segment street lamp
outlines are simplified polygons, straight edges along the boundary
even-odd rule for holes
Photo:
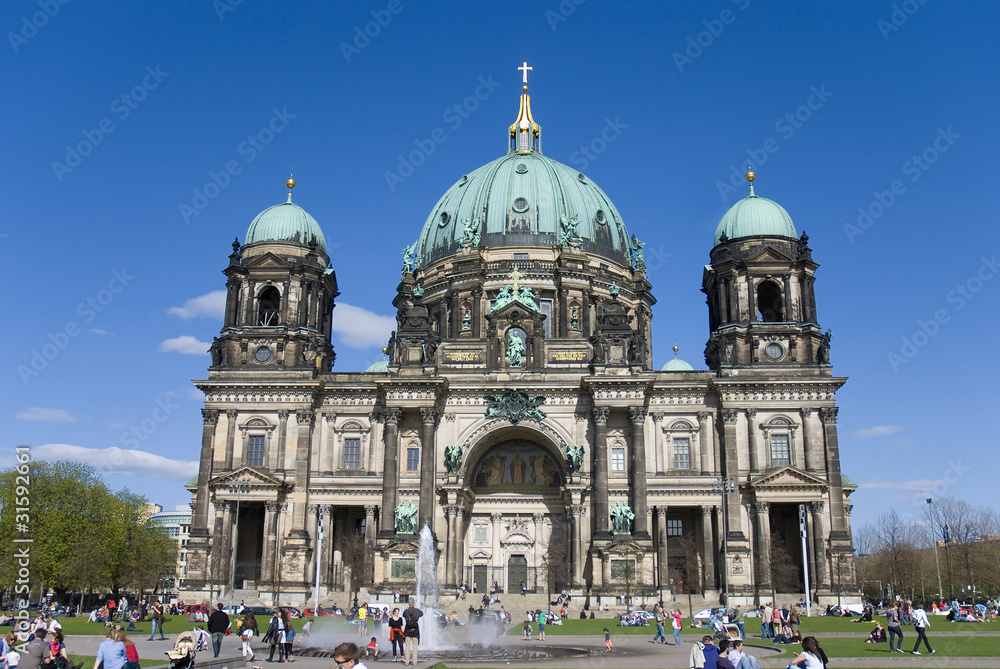
[[[932,542],[936,564],[939,596],[943,598],[943,590],[941,576],[939,557],[937,548],[935,523],[934,514],[934,510],[932,498],[927,498],[926,501],[929,508],[931,532],[932,536]]]
[[[723,565],[721,570],[722,574],[723,596],[723,602],[727,608],[729,604],[728,553],[728,524],[727,501],[728,494],[735,492],[735,482],[732,478],[726,477],[717,477],[711,492],[722,495],[722,529],[723,539],[722,543]]]
[[[952,574],[950,562],[950,556],[949,547],[951,542],[949,525],[945,524],[943,528],[943,540],[945,544],[946,556],[946,561],[949,583],[949,600],[953,599],[952,580]]]
[[[251,479],[248,477],[239,478],[231,477],[228,482],[230,495],[235,495],[237,503],[233,528],[233,539],[230,549],[232,553],[231,564],[230,595],[230,609],[232,609],[233,603],[235,584],[235,570],[238,540],[240,505],[242,495],[249,493],[251,489]]]

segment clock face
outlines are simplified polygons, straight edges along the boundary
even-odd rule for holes
[[[776,343],[769,343],[765,348],[765,354],[769,359],[774,360],[778,360],[782,357],[784,353],[784,349],[780,344]]]
[[[266,363],[271,359],[272,355],[270,348],[265,346],[262,346],[257,348],[254,352],[254,357],[257,362],[262,363]]]

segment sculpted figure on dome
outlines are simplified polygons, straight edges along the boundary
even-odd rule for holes
[[[646,267],[644,260],[643,249],[645,243],[640,241],[634,233],[631,238],[631,247],[634,269],[641,271],[645,271]]]
[[[466,219],[463,223],[463,233],[460,241],[461,247],[474,247],[480,245],[481,233],[481,227],[479,219]]]
[[[415,249],[416,243],[412,244],[414,245],[404,247],[402,251],[403,259],[403,264],[402,273],[409,273],[413,271],[414,267],[414,261],[413,254]]]
[[[560,239],[560,245],[566,246],[579,247],[581,239],[578,232],[579,218],[577,215],[570,216],[562,215],[560,217],[561,230]]]

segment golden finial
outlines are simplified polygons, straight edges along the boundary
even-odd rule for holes
[[[676,344],[673,346],[673,350],[675,354],[675,358],[677,356],[679,349],[679,348]]]
[[[745,179],[752,184],[756,177],[755,173],[753,172],[750,164],[748,162],[748,171],[745,175]]]
[[[528,90],[528,86],[527,85],[523,85],[522,87],[522,91],[525,92],[529,91]]]
[[[292,189],[294,189],[296,185],[296,181],[294,179],[292,174],[289,178],[285,183],[286,187],[289,189],[288,194],[288,198],[287,202],[291,202],[292,193]]]

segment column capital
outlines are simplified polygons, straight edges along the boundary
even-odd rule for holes
[[[232,501],[225,499],[217,499],[213,502],[217,512],[224,512],[230,509],[235,507],[235,505]]]
[[[422,420],[425,424],[428,423],[435,423],[437,419],[438,413],[436,409],[432,407],[424,407],[420,409]]]
[[[235,409],[230,409],[226,410],[227,420],[234,421],[237,417],[239,412]]]
[[[724,422],[727,424],[735,424],[737,421],[739,413],[738,409],[727,408],[721,410],[721,414]]]
[[[825,501],[819,500],[813,502],[809,505],[812,513],[816,514],[820,514],[824,511],[825,507]]]
[[[282,409],[278,411],[278,415],[279,421],[287,421],[290,413],[288,409]]]
[[[754,408],[746,408],[745,413],[748,419],[751,419],[756,418],[758,409]]]
[[[831,407],[829,408],[823,408],[819,409],[821,420],[826,424],[837,424],[837,417],[839,410],[837,407]]]
[[[701,411],[697,413],[697,417],[700,423],[705,424],[709,418],[712,414],[708,411]]]
[[[365,512],[367,517],[373,517],[378,507],[377,505],[365,505]]]
[[[629,413],[630,421],[633,423],[643,423],[645,420],[648,413],[646,407],[629,407]]]
[[[584,515],[585,509],[583,505],[579,504],[573,504],[569,506],[569,511],[572,516],[578,517]]]
[[[401,419],[402,411],[399,407],[387,407],[382,410],[383,422],[385,424],[390,424],[397,425]]]
[[[595,423],[606,423],[608,419],[610,409],[607,407],[594,407],[592,410],[593,416]]]
[[[213,425],[217,424],[218,419],[219,415],[219,411],[212,409],[202,409],[202,415],[204,424],[209,425]]]
[[[312,425],[315,419],[315,412],[311,410],[296,410],[296,420],[299,425]]]
[[[502,520],[503,516],[502,514],[498,513],[492,513],[490,516],[492,522],[494,523],[498,523]]]
[[[754,511],[759,514],[767,514],[769,511],[770,503],[766,501],[756,501],[751,505]]]
[[[701,508],[701,513],[704,519],[710,518],[715,508],[714,506],[706,505],[702,505]]]
[[[799,413],[803,420],[804,421],[809,419],[809,418],[816,409],[809,407],[800,408]]]
[[[274,513],[278,512],[282,506],[280,502],[273,500],[268,500],[264,502],[265,510]]]

